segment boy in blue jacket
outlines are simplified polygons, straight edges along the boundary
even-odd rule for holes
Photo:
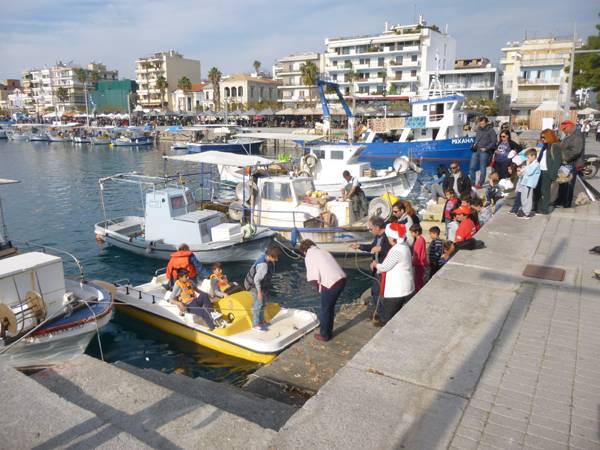
[[[537,160],[537,152],[535,148],[530,148],[525,151],[525,155],[527,159],[527,164],[519,184],[519,189],[521,197],[521,210],[517,213],[517,217],[524,219],[529,219],[535,215],[532,212],[534,191],[537,186],[540,177],[541,171],[539,162]]]

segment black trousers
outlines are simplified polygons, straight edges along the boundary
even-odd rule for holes
[[[320,335],[327,339],[331,339],[333,334],[333,328],[335,312],[335,305],[344,288],[346,283],[346,279],[343,279],[330,289],[323,288],[321,295],[320,333]]]
[[[382,303],[380,322],[386,323],[411,299],[414,294],[414,292],[406,296],[390,298],[390,297],[385,298],[385,297],[381,299],[381,305]]]

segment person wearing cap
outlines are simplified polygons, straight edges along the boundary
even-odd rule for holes
[[[486,179],[488,163],[496,148],[497,140],[496,134],[487,117],[484,116],[479,118],[479,125],[476,131],[475,141],[471,149],[473,153],[470,161],[469,174],[471,181],[477,188],[481,188],[484,184]],[[476,173],[478,166],[480,171],[479,178],[479,182],[476,184]]]
[[[381,275],[381,302],[379,310],[380,316],[379,321],[375,322],[375,326],[380,326],[388,322],[410,299],[414,293],[415,289],[413,272],[411,251],[406,241],[407,229],[405,225],[398,223],[391,223],[386,226],[385,233],[389,240],[392,246],[383,262],[379,263],[376,261],[371,262],[371,268]]]
[[[455,235],[454,241],[457,249],[468,247],[474,237],[477,230],[474,221],[470,218],[471,212],[471,208],[466,205],[462,205],[454,211],[455,217],[459,225]]]
[[[182,268],[177,270],[177,280],[174,284],[169,300],[170,303],[174,304],[179,307],[180,316],[184,316],[185,312],[189,312],[202,318],[211,332],[215,327],[211,314],[214,310],[208,294],[208,293],[199,290],[190,278],[187,269]]]
[[[577,168],[583,165],[582,159],[585,149],[585,140],[582,134],[577,128],[576,124],[571,120],[565,120],[560,125],[560,130],[566,135],[560,144],[561,153],[564,166],[568,167],[572,176],[569,182],[560,184],[559,186],[558,197],[554,205],[556,207],[570,208],[572,202],[576,180]]]

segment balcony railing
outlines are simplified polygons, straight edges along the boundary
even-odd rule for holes
[[[518,78],[518,82],[519,84],[528,85],[558,85],[561,83],[561,79],[537,79],[533,80],[520,77]]]

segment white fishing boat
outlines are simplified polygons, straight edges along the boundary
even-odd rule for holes
[[[362,217],[356,217],[349,201],[342,201],[316,189],[311,176],[293,174],[270,176],[268,168],[275,161],[260,156],[250,155],[239,155],[221,152],[212,151],[196,154],[165,156],[165,159],[215,165],[221,170],[225,167],[243,167],[244,179],[236,188],[237,201],[228,204],[228,213],[232,220],[241,220],[246,213],[256,226],[264,226],[276,231],[286,245],[293,248],[301,239],[310,239],[339,258],[344,258],[353,263],[355,255],[364,255],[351,248],[351,244],[363,243],[372,239],[367,227],[367,210]]]
[[[120,133],[120,136],[112,140],[111,142],[113,146],[123,146],[132,147],[152,145],[154,143],[154,139],[150,131],[145,131],[139,128],[131,127],[124,130]]]
[[[6,139],[8,138],[7,133],[7,131],[10,127],[11,123],[9,122],[0,122],[0,139]]]
[[[303,156],[296,171],[301,174],[312,177],[316,190],[324,191],[333,196],[339,195],[346,183],[342,176],[343,172],[347,170],[352,176],[357,178],[365,195],[370,198],[380,196],[387,192],[399,197],[406,197],[413,189],[421,169],[406,156],[397,158],[392,167],[377,170],[372,168],[370,163],[366,161],[358,161],[365,146],[348,144],[344,145],[339,144],[333,145],[322,144],[313,146],[305,146],[310,152]],[[230,182],[236,184],[242,182],[243,174],[242,168],[230,166],[224,166],[218,169],[222,181]],[[273,139],[290,141],[299,139],[297,134],[277,134]],[[250,133],[256,137],[260,136],[264,133]],[[312,140],[320,137],[312,135]]]
[[[30,129],[27,125],[21,124],[12,125],[12,126],[6,130],[6,135],[8,140],[21,141],[28,141],[30,136]]]
[[[104,221],[95,224],[95,232],[98,239],[125,250],[148,257],[167,260],[180,244],[186,243],[201,263],[244,261],[253,261],[261,254],[271,241],[275,233],[265,227],[243,227],[238,223],[227,223],[227,216],[222,212],[206,209],[199,209],[190,189],[166,178],[141,176],[134,173],[127,173],[99,179],[102,205],[104,205],[105,186],[109,182],[136,184],[142,189],[147,189],[145,195],[144,216],[125,216],[109,219],[105,216]]]
[[[71,124],[66,124],[54,125],[48,128],[47,132],[48,140],[51,142],[72,142],[73,138],[74,128],[81,125],[77,123],[73,123]]]
[[[168,301],[170,291],[165,290],[166,278],[164,274],[153,278],[151,282],[133,287],[129,283],[110,286],[103,285],[112,291],[117,309],[122,312],[147,323],[167,333],[175,335],[200,345],[228,355],[259,363],[267,363],[273,360],[278,354],[318,326],[319,322],[315,314],[308,311],[284,308],[275,303],[265,304],[264,317],[268,325],[267,331],[258,331],[252,328],[252,298],[250,293],[246,291],[235,292],[214,302],[212,315],[216,326],[211,330],[200,317],[188,312],[181,316],[178,307]]]
[[[92,131],[90,139],[91,144],[96,145],[110,145],[112,141],[113,137],[113,133],[114,127],[98,127],[96,128],[92,128]]]
[[[78,280],[65,279],[62,258],[38,250],[17,255],[6,234],[3,221],[0,228],[0,319],[0,362],[18,368],[40,368],[62,363],[83,353],[90,341],[111,318],[112,308],[112,299],[110,294],[98,286],[83,280],[83,276]],[[0,184],[12,184],[15,180],[0,180]],[[74,260],[80,268],[79,262]]]

